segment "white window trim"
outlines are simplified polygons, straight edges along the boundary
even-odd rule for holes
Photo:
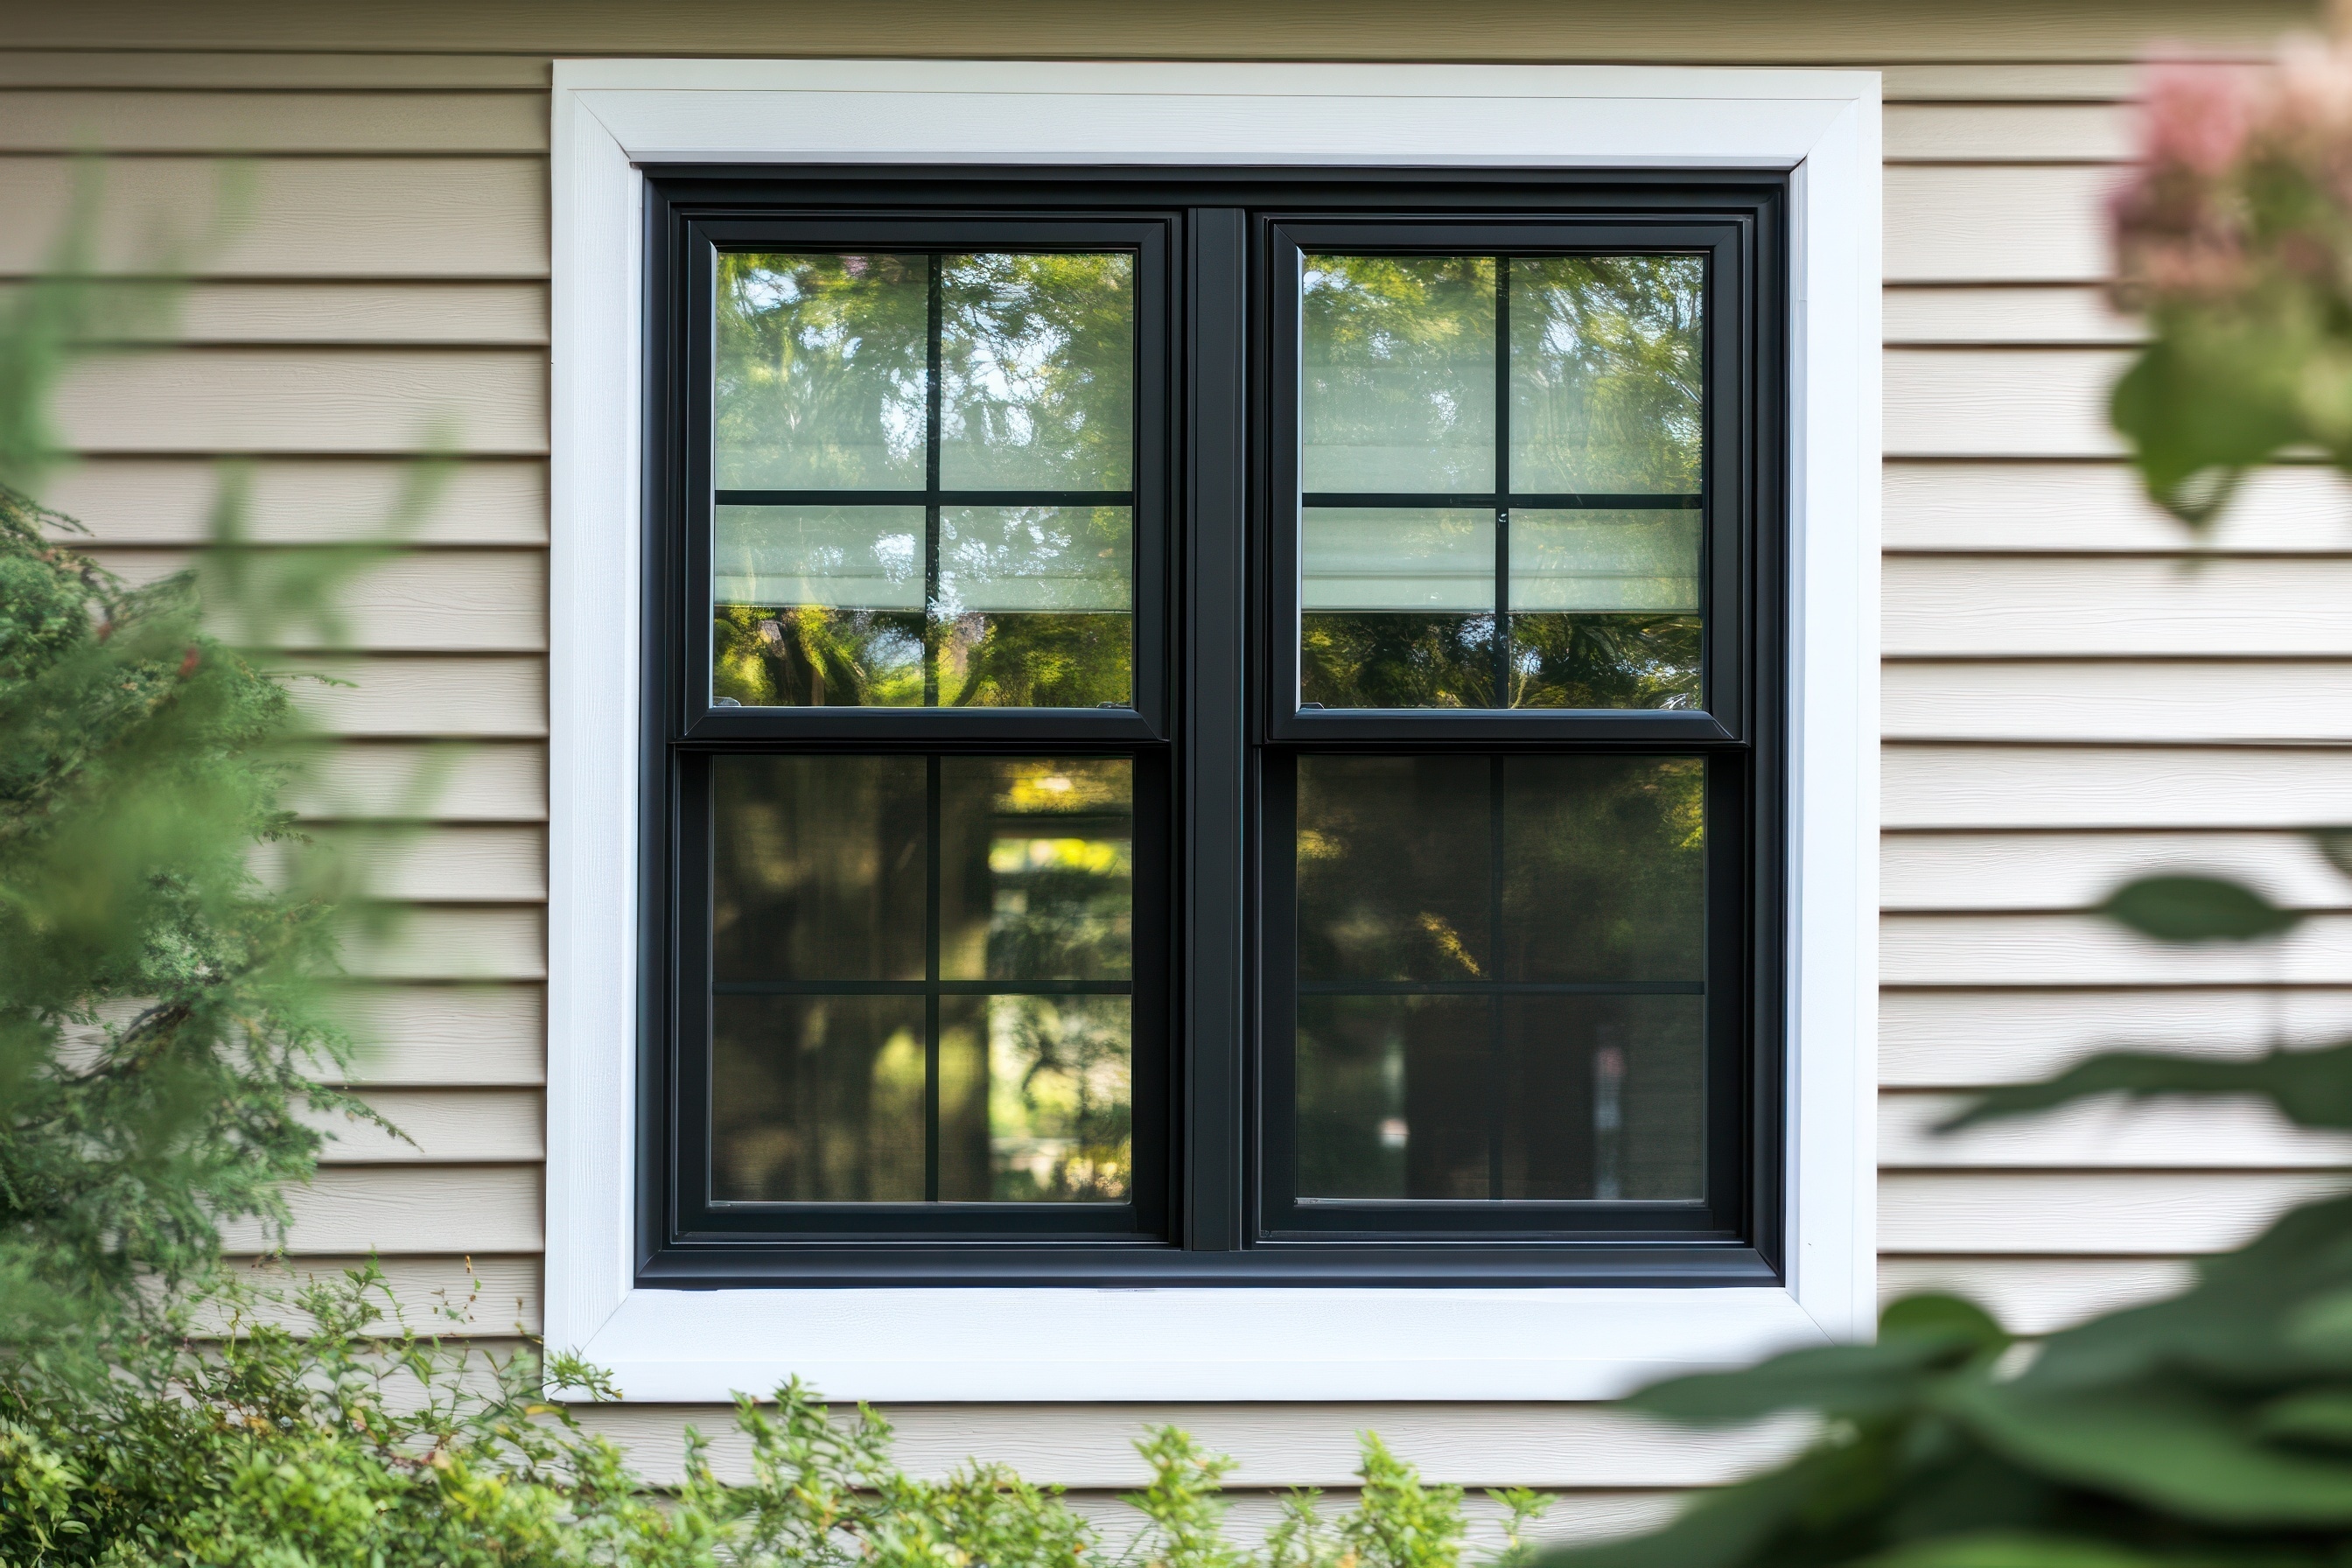
[[[1591,1400],[1673,1371],[1738,1363],[1776,1348],[1867,1337],[1874,1318],[1881,96],[1876,72],[1501,66],[585,60],[555,63],[552,116],[552,493],[546,1340],[607,1367],[631,1400],[712,1401],[802,1375],[833,1397],[905,1401]],[[635,1289],[633,1283],[637,999],[642,234],[643,162],[1307,165],[1779,168],[1790,170],[1792,589],[1787,1289]]]

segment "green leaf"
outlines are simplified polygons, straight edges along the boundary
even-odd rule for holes
[[[2299,1391],[2269,1402],[2256,1412],[2253,1429],[2258,1436],[2276,1440],[2352,1449],[2352,1390],[2335,1387]]]
[[[2034,1533],[1989,1532],[1920,1542],[1868,1560],[1863,1568],[2179,1568],[2177,1559],[2170,1563],[2101,1542]]]
[[[1941,1125],[1941,1131],[1951,1131],[2001,1118],[2034,1112],[2085,1098],[2117,1093],[2137,1097],[2185,1094],[2246,1095],[2268,1099],[2288,1120],[2311,1128],[2352,1128],[2352,1041],[2316,1050],[2275,1050],[2253,1060],[2222,1061],[2160,1052],[2115,1052],[2092,1058],[2053,1079],[2036,1083],[2002,1087],[1984,1093],[1966,1110]]]
[[[2100,908],[2104,914],[2140,934],[2168,942],[2198,942],[2220,940],[2246,941],[2288,931],[2304,919],[2302,912],[2279,909],[2256,891],[2231,881],[2206,877],[2172,875],[2141,879],[2116,889]]]
[[[1815,1410],[1835,1417],[1874,1420],[1916,1406],[1925,1380],[1997,1355],[2010,1342],[2007,1333],[1980,1309],[1958,1298],[1922,1295],[1895,1302],[1884,1314],[1878,1343],[1807,1349],[1782,1354],[1748,1370],[1675,1378],[1644,1389],[1627,1402],[1637,1408],[1688,1425],[1730,1425],[1791,1410]]]
[[[2183,330],[2175,321],[2144,350],[2112,391],[2110,420],[2132,447],[2132,457],[2151,498],[2193,528],[2207,525],[2227,502],[2245,471],[2307,437],[2293,395],[2291,364],[2263,340],[2224,331]]]
[[[2044,1388],[2027,1383],[1953,1382],[1942,1393],[1946,1408],[1984,1441],[2016,1462],[2072,1483],[2127,1499],[2162,1513],[2228,1527],[2294,1529],[2352,1526],[2352,1461],[2273,1447],[2256,1439],[2242,1405],[2185,1378],[2155,1376],[2118,1386]]]

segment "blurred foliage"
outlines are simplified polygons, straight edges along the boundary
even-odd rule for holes
[[[908,1475],[892,1460],[890,1426],[868,1407],[837,1414],[796,1382],[764,1402],[739,1397],[733,1417],[742,1470],[722,1479],[703,1436],[689,1427],[678,1476],[661,1494],[650,1489],[616,1444],[540,1393],[544,1381],[594,1398],[617,1392],[573,1358],[488,1352],[409,1326],[371,1268],[305,1286],[292,1303],[254,1288],[230,1289],[219,1342],[165,1343],[133,1360],[110,1382],[62,1399],[0,1382],[0,1563],[29,1565],[173,1563],[223,1568],[556,1568],[572,1563],[674,1568],[1453,1568],[1463,1560],[1466,1523],[1460,1489],[1430,1485],[1367,1434],[1358,1504],[1328,1518],[1311,1490],[1290,1494],[1281,1523],[1255,1549],[1229,1532],[1219,1484],[1233,1464],[1171,1427],[1150,1428],[1136,1445],[1152,1479],[1127,1500],[1131,1526],[1110,1532],[1006,1468],[974,1461],[935,1481]],[[1524,1534],[1544,1500],[1523,1491],[1493,1494],[1510,1517],[1505,1562],[1525,1560]],[[443,1334],[471,1321],[470,1300],[439,1309]]]
[[[2352,467],[2352,187],[2343,176],[2352,136],[2352,41],[2294,40],[2269,65],[2174,60],[2147,75],[2142,158],[2131,184],[2114,201],[2117,305],[2146,317],[2150,340],[2114,391],[2113,415],[2153,498],[2192,525],[2209,523],[2251,468],[2284,456],[2319,455],[2337,468]]]
[[[85,169],[67,237],[0,321],[0,1310],[6,1375],[90,1371],[97,1359],[169,1324],[182,1288],[212,1269],[226,1219],[284,1220],[281,1184],[309,1173],[320,1141],[301,1112],[362,1110],[310,1078],[348,1052],[318,990],[336,945],[329,898],[299,876],[267,883],[254,872],[257,849],[299,843],[278,797],[290,774],[295,719],[284,685],[209,630],[192,574],[135,589],[57,540],[79,527],[29,499],[57,457],[46,411],[54,382],[89,345],[168,320],[169,290],[99,285],[89,269],[100,178]],[[264,616],[335,578],[333,572],[274,575],[265,594],[248,573],[213,599]]]
[[[2200,1261],[2193,1286],[2172,1299],[2101,1317],[2034,1343],[2018,1340],[1972,1303],[1933,1294],[1894,1302],[1882,1316],[1877,1343],[1798,1351],[1743,1373],[1675,1380],[1635,1395],[1633,1406],[1688,1425],[1730,1425],[1797,1411],[1817,1418],[1817,1436],[1793,1462],[1702,1498],[1658,1534],[1552,1556],[1559,1568],[2252,1568],[2352,1564],[2352,1198],[2295,1208],[2242,1250]],[[2352,469],[2352,45],[2292,43],[2273,68],[2171,62],[2150,73],[2144,163],[2116,203],[2119,303],[2146,313],[2152,336],[2116,390],[2113,412],[2153,497],[2194,526],[2210,522],[2252,466],[2309,450]],[[2091,1100],[2215,1094],[2262,1102],[2303,1129],[2352,1130],[2352,1041],[2230,1058],[2133,1049],[2097,1055],[2047,1081],[1982,1094],[1947,1131]],[[2250,887],[2206,875],[2140,878],[2110,894],[2099,912],[2145,940],[2178,944],[2275,942],[2302,920]],[[2352,876],[2352,835],[2315,835],[2326,859]]]

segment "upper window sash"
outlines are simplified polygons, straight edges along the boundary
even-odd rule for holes
[[[673,305],[674,366],[682,392],[685,433],[677,500],[680,518],[667,597],[677,678],[667,696],[668,738],[699,743],[815,738],[947,742],[1049,741],[1108,744],[1165,741],[1170,735],[1171,626],[1168,616],[1169,463],[1171,447],[1170,275],[1176,225],[1173,217],[1019,219],[941,213],[922,216],[881,214],[871,217],[690,219],[682,224],[675,265],[683,282]],[[1099,495],[1051,496],[990,486],[967,491],[943,485],[936,459],[916,485],[886,490],[793,491],[723,489],[719,460],[717,293],[721,253],[860,252],[944,256],[994,252],[1122,252],[1134,257],[1133,443],[1127,486],[1114,500],[1131,506],[1133,651],[1130,703],[1121,707],[734,707],[714,700],[713,685],[714,531],[722,505],[825,501],[901,502],[912,511],[965,505],[1094,504]],[[933,429],[926,444],[936,454],[940,433]]]
[[[1257,264],[1265,299],[1266,516],[1265,739],[1280,742],[1410,742],[1418,739],[1677,744],[1750,741],[1751,598],[1756,590],[1754,425],[1768,401],[1758,385],[1749,339],[1759,237],[1752,219],[1615,216],[1592,222],[1445,218],[1360,220],[1268,216],[1256,226]],[[1507,279],[1496,278],[1496,450],[1504,482],[1430,494],[1310,488],[1304,464],[1307,272],[1317,254],[1354,257],[1540,258],[1575,256],[1687,255],[1704,261],[1702,458],[1697,494],[1611,496],[1538,493],[1508,476],[1512,393]],[[1508,513],[1515,509],[1696,509],[1701,521],[1702,707],[1665,710],[1533,708],[1319,709],[1302,705],[1301,640],[1307,521],[1315,512],[1348,506],[1472,509],[1496,519],[1496,591],[1507,594]]]

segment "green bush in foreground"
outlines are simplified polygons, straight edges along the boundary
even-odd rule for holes
[[[889,1426],[868,1408],[842,1420],[795,1382],[768,1404],[739,1399],[734,1422],[751,1447],[750,1479],[730,1484],[713,1474],[703,1438],[689,1430],[682,1485],[654,1495],[614,1445],[539,1395],[543,1368],[535,1355],[485,1356],[407,1330],[372,1269],[301,1290],[302,1333],[255,1313],[266,1301],[249,1292],[220,1340],[151,1348],[100,1389],[15,1375],[0,1381],[0,1564],[159,1563],[286,1568],[353,1564],[518,1568],[570,1564],[671,1565],[1070,1568],[1095,1562],[1181,1568],[1447,1568],[1462,1558],[1465,1522],[1460,1489],[1428,1485],[1367,1434],[1359,1505],[1329,1518],[1309,1490],[1291,1494],[1283,1521],[1255,1551],[1224,1535],[1219,1482],[1229,1465],[1173,1428],[1154,1428],[1138,1444],[1153,1480],[1126,1501],[1136,1512],[1133,1538],[1115,1546],[1058,1496],[999,1466],[974,1463],[937,1482],[908,1476],[891,1461]],[[556,1380],[609,1394],[593,1370],[560,1356],[543,1369]],[[1530,1493],[1509,1493],[1513,1543],[1541,1506]]]

